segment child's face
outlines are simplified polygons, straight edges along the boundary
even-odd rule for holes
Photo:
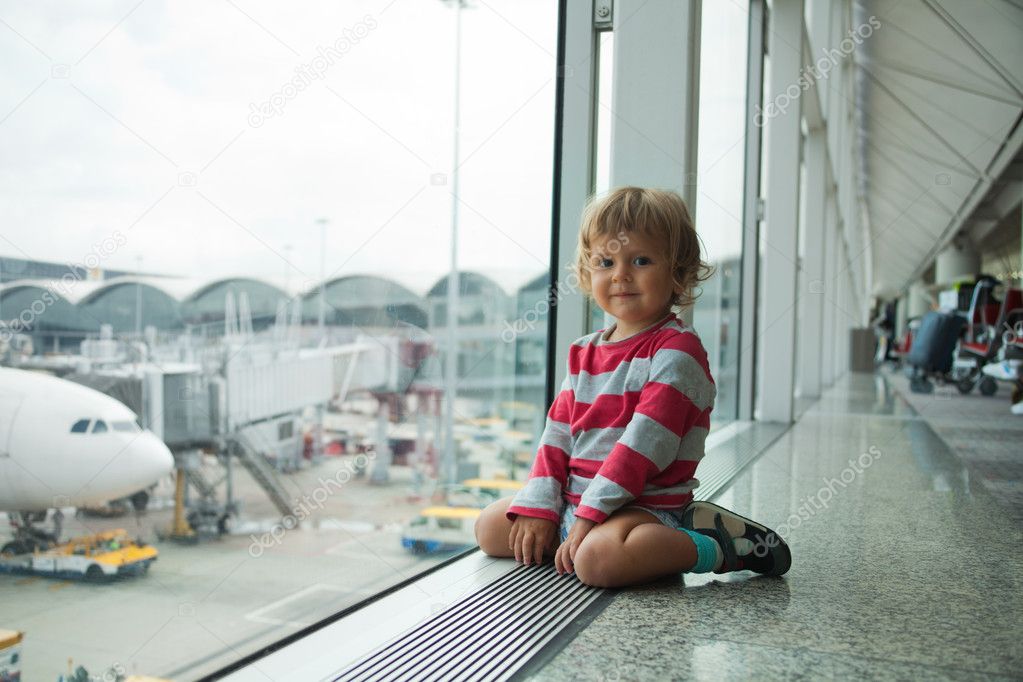
[[[669,312],[674,291],[671,275],[671,265],[666,244],[635,231],[627,234],[627,239],[619,240],[613,237],[598,239],[593,246],[590,264],[593,297],[601,308],[617,319],[619,332],[625,334],[640,330],[656,322]]]

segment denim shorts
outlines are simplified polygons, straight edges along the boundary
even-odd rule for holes
[[[684,508],[667,510],[668,509],[657,509],[635,504],[628,504],[621,509],[641,509],[651,514],[664,525],[677,530],[683,530],[682,521]],[[576,518],[574,512],[577,505],[565,501],[561,517],[559,537],[561,542],[565,541]]]

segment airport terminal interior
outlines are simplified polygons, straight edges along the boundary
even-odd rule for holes
[[[0,4],[0,175],[0,633],[0,681],[53,682],[408,680],[1019,679],[1023,658],[1023,2],[1012,0],[363,0],[292,7],[262,0],[204,6],[147,0],[70,8]],[[720,571],[673,573],[634,585],[609,585],[481,550],[480,521],[505,498],[529,499],[553,449],[567,462],[589,437],[551,406],[580,373],[576,341],[618,325],[576,271],[581,220],[588,205],[625,186],[670,190],[686,201],[709,272],[693,305],[671,309],[682,336],[697,333],[715,390],[708,428],[684,427],[705,441],[686,509],[725,509],[764,525],[787,545],[792,565],[780,575],[728,569],[731,554],[752,551],[717,515],[706,536],[729,541]],[[625,431],[606,446],[644,457]]]

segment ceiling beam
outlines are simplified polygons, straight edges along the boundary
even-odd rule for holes
[[[1015,79],[1014,75],[1007,69],[990,53],[983,46],[973,35],[960,24],[938,3],[933,0],[921,0],[933,12],[954,32],[982,59],[1011,87],[1018,97],[1023,97],[1023,93]]]
[[[1011,181],[1004,184],[998,181],[984,200],[970,218],[977,220],[989,220],[1000,221],[1019,204],[1023,195],[1023,181]]]
[[[986,91],[943,77],[936,73],[886,60],[872,58],[868,61],[872,65],[876,65],[882,68],[898,72],[912,77],[942,85],[1012,106],[1023,106],[1023,97],[1010,97]]]
[[[984,177],[977,181],[963,204],[950,221],[939,239],[923,261],[905,281],[902,288],[906,289],[929,267],[937,255],[959,231],[966,219],[983,200],[993,183],[993,177],[998,177],[1016,158],[1023,146],[1023,125],[1017,125],[990,163]]]
[[[999,220],[987,219],[971,219],[972,226],[969,229],[970,240],[975,244],[980,244],[987,235],[999,224]]]
[[[877,144],[868,138],[866,143],[873,148],[876,153],[889,163],[892,167],[900,172],[911,184],[924,191],[930,191],[930,188],[918,181],[914,174],[910,173],[888,155],[886,151],[881,149]],[[949,207],[932,195],[932,199],[952,217],[955,213],[955,209]]]
[[[927,245],[931,244],[936,236],[927,226],[918,222],[914,216],[910,215],[907,219],[921,229],[915,234],[920,234],[925,240]],[[902,207],[897,204],[894,200],[884,194],[876,191],[874,195],[887,203],[897,212],[901,211]],[[926,246],[917,246],[922,251],[926,251]]]
[[[982,176],[982,171],[971,162],[953,145],[918,115],[914,109],[908,105],[874,74],[862,64],[857,64],[877,87],[886,94],[899,106],[932,135],[964,164],[973,170],[977,176]]]
[[[943,45],[940,50],[929,42],[925,41],[902,28],[898,24],[879,12],[880,4],[873,6],[874,13],[885,26],[900,34],[925,51],[933,55],[936,63],[941,61],[953,63],[961,70],[970,73],[977,81],[986,83],[996,88],[1005,86],[1001,78],[990,78],[991,72],[981,73],[968,64],[953,59]]]
[[[1001,180],[1014,181],[1018,181],[1023,180],[1023,160],[1016,159],[1010,163],[1003,172],[999,179]]]
[[[952,164],[938,158],[921,152],[907,145],[887,139],[882,140],[885,146],[895,148],[929,162],[948,169],[963,175],[975,178],[979,178],[980,176],[969,170]]]

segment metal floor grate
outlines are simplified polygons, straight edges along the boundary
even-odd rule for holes
[[[584,585],[573,575],[558,576],[551,563],[537,567],[516,566],[513,570],[359,660],[332,679],[336,682],[355,680],[508,680],[605,591]],[[710,499],[726,487],[735,476],[788,429],[782,426],[754,425],[729,440],[727,446],[712,448],[705,459],[701,486],[697,490],[696,499]]]
[[[583,585],[574,574],[559,576],[551,563],[528,567],[521,565],[388,643],[347,668],[334,678],[335,682],[353,680],[507,680],[588,607],[604,590]]]

